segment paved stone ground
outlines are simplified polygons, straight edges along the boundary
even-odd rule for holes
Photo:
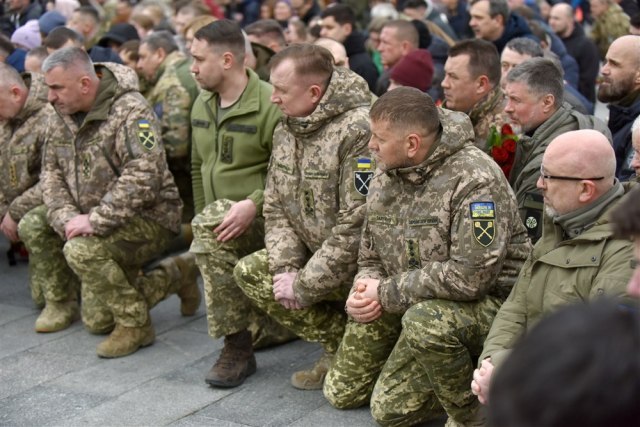
[[[0,238],[0,426],[155,426],[159,425],[188,426],[210,425],[217,426],[375,426],[367,408],[346,411],[336,410],[327,403],[320,391],[297,391],[290,386],[289,377],[293,371],[312,365],[322,352],[318,345],[299,341],[257,352],[258,371],[240,387],[228,390],[210,388],[203,381],[204,374],[215,360],[222,345],[222,340],[212,341],[207,334],[204,310],[202,306],[195,317],[185,318],[180,316],[178,299],[174,296],[156,306],[151,313],[157,336],[155,344],[130,356],[112,360],[100,359],[95,354],[95,346],[104,338],[88,334],[78,321],[67,330],[52,334],[36,334],[33,329],[38,310],[32,304],[28,290],[26,262],[9,268],[4,255],[8,243]],[[443,420],[431,425],[442,426]]]

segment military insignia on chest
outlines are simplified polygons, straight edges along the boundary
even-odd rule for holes
[[[315,217],[315,203],[313,191],[314,190],[308,189],[303,190],[303,211],[305,215],[311,217]]]
[[[421,269],[421,261],[420,256],[419,245],[417,241],[413,239],[407,239],[406,244],[407,262],[407,266],[409,270]]]
[[[10,165],[9,170],[10,179],[10,183],[12,187],[17,187],[18,183],[17,172],[15,163],[12,162]]]
[[[150,123],[148,120],[139,120],[137,123],[137,132],[138,138],[140,143],[145,149],[150,150],[154,149],[156,145],[156,141],[155,136]]]
[[[472,229],[475,240],[483,247],[488,247],[494,240],[496,231],[495,226],[495,206],[493,202],[475,202],[470,204],[470,215],[472,223]]]
[[[370,158],[364,157],[359,157],[354,160],[353,168],[354,170],[354,186],[357,193],[362,196],[367,196],[369,191],[369,187],[372,179],[375,167],[374,161]]]

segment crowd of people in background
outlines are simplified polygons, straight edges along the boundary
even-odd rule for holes
[[[107,336],[95,350],[100,358],[124,357],[154,343],[155,332],[149,310],[172,294],[178,294],[182,316],[195,316],[203,300],[197,279],[202,276],[208,332],[212,339],[223,339],[223,347],[203,380],[212,387],[237,388],[259,368],[253,351],[297,339],[320,343],[324,352],[311,368],[292,373],[291,385],[300,390],[320,390],[338,410],[369,405],[376,423],[392,426],[413,425],[446,416],[448,426],[564,426],[637,425],[640,419],[640,188],[640,2],[631,0],[140,0],[5,0],[0,6],[0,231],[11,243],[10,258],[28,257],[30,293],[40,312],[33,329],[40,334],[58,332],[80,319],[89,333]]]

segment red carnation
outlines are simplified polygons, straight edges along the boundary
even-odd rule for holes
[[[512,164],[508,164],[500,166],[503,172],[507,178],[508,179],[510,175],[510,173],[512,169]]]
[[[501,147],[493,147],[491,151],[492,156],[496,162],[500,165],[504,163],[509,159],[509,155],[508,151]]]
[[[512,127],[508,124],[504,124],[501,129],[501,134],[504,135],[513,135],[514,133]]]
[[[510,138],[505,140],[502,145],[503,148],[510,153],[515,153],[516,149],[516,142],[515,140]]]

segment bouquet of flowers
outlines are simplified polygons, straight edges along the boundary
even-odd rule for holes
[[[500,167],[508,179],[513,166],[518,138],[509,124],[505,124],[498,130],[495,125],[492,125],[489,134],[487,142],[487,147],[490,151],[492,157]]]

